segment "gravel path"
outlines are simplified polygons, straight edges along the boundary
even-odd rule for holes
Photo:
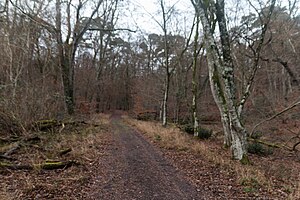
[[[105,184],[100,184],[103,186],[94,198],[101,199],[132,200],[136,199],[147,200],[182,200],[203,199],[197,196],[198,193],[195,188],[184,179],[180,172],[179,172],[166,160],[158,149],[145,140],[142,135],[123,123],[120,115],[115,114],[111,118],[111,122],[114,129],[115,147],[111,149],[111,158],[107,160],[106,164],[108,176]]]

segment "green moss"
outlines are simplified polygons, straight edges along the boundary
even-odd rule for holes
[[[161,136],[157,134],[155,136],[155,140],[160,141],[162,140]]]
[[[11,164],[4,162],[0,162],[0,167],[7,167],[11,166]]]
[[[250,160],[247,154],[244,154],[241,160],[240,159],[241,164],[246,165],[247,165],[251,164]]]
[[[215,84],[217,85],[218,95],[221,99],[222,103],[226,110],[227,110],[226,101],[225,95],[222,89],[220,80],[219,75],[217,70],[215,68],[214,73],[212,77],[212,79],[214,83]]]

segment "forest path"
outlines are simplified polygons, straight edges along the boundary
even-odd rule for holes
[[[144,139],[142,135],[125,124],[121,119],[121,115],[116,113],[111,116],[111,124],[114,131],[113,135],[116,144],[115,148],[111,148],[111,158],[107,160],[107,165],[108,180],[102,187],[97,195],[97,198],[102,199],[117,199],[128,200],[139,199],[146,200],[150,199],[155,200],[183,200],[202,199],[197,194],[196,188],[186,181],[180,172],[175,169],[163,156],[159,150]]]

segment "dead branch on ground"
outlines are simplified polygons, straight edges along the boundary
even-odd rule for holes
[[[74,165],[79,165],[81,164],[76,161],[45,161],[44,163],[40,164],[26,165],[28,164],[17,164],[2,162],[0,162],[0,169],[4,169],[19,170],[32,170],[37,169],[50,170],[61,169],[65,169],[70,167]]]

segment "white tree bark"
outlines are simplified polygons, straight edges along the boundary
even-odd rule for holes
[[[197,18],[196,23],[196,31],[194,41],[193,63],[192,72],[192,106],[193,122],[193,126],[194,136],[197,137],[198,137],[199,133],[199,122],[197,114],[197,85],[196,80],[197,62],[198,43],[199,33],[199,26],[200,20],[198,15],[195,17]]]
[[[167,108],[168,92],[168,87],[166,82],[165,89],[163,103],[162,118],[162,125],[165,126],[167,125]]]
[[[263,23],[262,28],[262,32],[259,38],[259,42],[257,48],[253,49],[255,53],[253,70],[249,78],[245,91],[243,91],[243,95],[239,103],[236,98],[236,85],[234,79],[234,66],[231,53],[229,35],[226,22],[224,5],[224,0],[191,0],[197,13],[200,17],[205,37],[205,48],[206,46],[209,73],[211,88],[214,99],[219,108],[223,125],[225,137],[224,144],[229,144],[231,147],[233,158],[241,161],[247,163],[249,162],[247,154],[247,132],[244,126],[241,122],[241,115],[246,101],[250,94],[250,90],[254,80],[261,51],[270,17],[274,9],[275,3],[276,0],[271,0],[270,7],[266,22]],[[219,28],[219,33],[221,45],[217,46],[215,41],[214,30],[216,22]]]
[[[233,158],[241,161],[245,159],[248,161],[246,145],[246,131],[241,122],[237,110],[235,96],[235,86],[233,74],[233,64],[231,59],[229,42],[226,28],[226,24],[224,12],[224,1],[220,0],[215,5],[212,1],[209,6],[205,1],[197,1],[194,5],[200,17],[205,37],[205,45],[207,52],[207,56],[209,71],[210,83],[214,99],[219,108],[224,129],[225,139],[225,144],[230,145],[231,147]],[[221,37],[221,42],[222,46],[221,50],[217,47],[214,36],[214,31],[212,25],[212,21],[211,17],[217,16]],[[219,13],[214,13],[218,10]]]
[[[169,45],[167,31],[167,24],[168,18],[167,13],[169,13],[165,11],[165,7],[164,2],[163,0],[160,0],[160,4],[162,11],[163,22],[162,25],[160,25],[164,33],[164,55],[165,63],[164,61],[165,66],[164,66],[166,71],[164,87],[163,109],[162,112],[162,125],[165,126],[167,125],[167,115],[168,109],[167,111],[168,103],[169,90],[170,80],[171,74],[169,64]]]

